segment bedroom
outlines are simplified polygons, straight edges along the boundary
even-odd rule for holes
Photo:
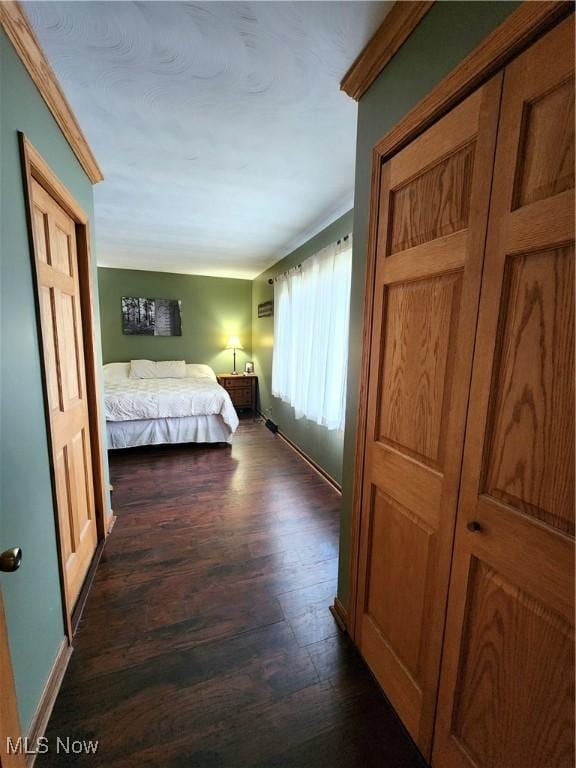
[[[48,2],[0,2],[0,429],[0,766],[87,764],[113,766],[456,766],[560,768],[573,764],[574,374],[574,15],[569,2]]]

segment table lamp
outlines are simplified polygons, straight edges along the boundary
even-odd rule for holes
[[[233,335],[229,337],[226,347],[226,349],[233,349],[233,369],[232,374],[237,375],[236,366],[236,350],[243,350],[244,348],[240,341],[239,336]]]

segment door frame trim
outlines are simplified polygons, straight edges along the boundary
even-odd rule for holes
[[[8,754],[7,738],[10,737],[15,740],[24,735],[21,728],[18,704],[14,678],[2,592],[0,587],[0,683],[3,687],[2,696],[0,696],[0,767],[5,768],[25,768],[25,761],[23,753],[19,751],[15,754]]]
[[[38,286],[36,247],[32,217],[32,180],[36,180],[75,222],[77,249],[78,274],[83,332],[83,355],[85,363],[86,387],[89,425],[96,526],[98,542],[105,540],[108,528],[105,476],[103,462],[103,446],[100,405],[99,357],[95,334],[96,329],[94,321],[95,292],[93,288],[89,217],[31,143],[22,132],[18,132],[21,156],[23,181],[33,283],[43,391],[46,431],[48,443],[53,505],[58,542],[59,573],[64,624],[68,642],[72,644],[73,631],[72,620],[73,607],[68,598],[61,552],[60,533],[50,418]]]
[[[373,146],[372,155],[368,239],[366,254],[362,344],[356,430],[352,509],[350,528],[350,559],[348,573],[347,631],[355,642],[357,633],[360,532],[367,423],[367,403],[372,335],[375,272],[377,252],[378,216],[380,200],[380,169],[383,163],[403,148],[503,68],[514,58],[573,11],[573,4],[564,0],[538,2],[526,1],[494,30],[461,62],[446,76],[410,111]]]

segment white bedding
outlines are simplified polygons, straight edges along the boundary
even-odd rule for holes
[[[110,422],[215,415],[219,415],[232,434],[236,431],[239,423],[238,417],[228,394],[217,382],[207,378],[189,378],[172,379],[119,379],[105,382],[105,419]]]
[[[160,419],[120,421],[110,421],[106,422],[108,449],[123,449],[133,447],[166,444],[197,443],[232,443],[232,430],[224,423],[219,415],[208,415]]]

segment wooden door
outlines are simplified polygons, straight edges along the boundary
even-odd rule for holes
[[[425,756],[430,753],[463,442],[493,163],[501,84],[499,75],[381,167],[379,213],[360,544],[356,642],[384,691]]]
[[[67,607],[70,613],[79,594],[97,544],[93,481],[81,316],[78,264],[74,222],[37,181],[31,179],[32,213],[45,368],[59,527],[60,554],[63,567]]]
[[[517,59],[506,69],[471,392],[433,763],[440,768],[574,768],[574,160],[574,22],[572,16]]]
[[[18,739],[22,736],[20,723],[8,638],[2,594],[0,589],[0,768],[24,768],[25,762],[23,750],[14,751],[12,747],[19,747]]]

